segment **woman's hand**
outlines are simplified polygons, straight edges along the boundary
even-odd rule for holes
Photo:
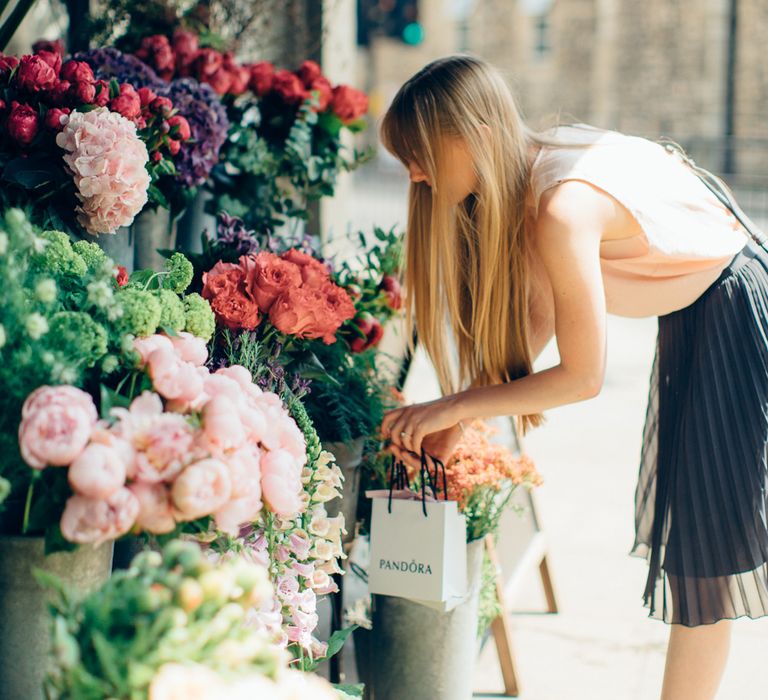
[[[461,430],[453,396],[434,401],[405,407],[391,411],[386,414],[381,427],[382,436],[391,440],[390,450],[407,464],[418,467],[420,463],[420,455],[422,448],[431,455],[443,461],[449,457],[459,438]]]

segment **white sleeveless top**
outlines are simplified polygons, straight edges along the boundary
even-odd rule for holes
[[[584,125],[555,127],[544,135],[571,144],[591,144],[586,148],[542,147],[533,163],[531,177],[536,211],[542,192],[566,180],[582,180],[606,192],[624,206],[638,222],[643,232],[628,239],[603,241],[599,249],[608,312],[619,315],[635,317],[663,315],[690,305],[715,281],[732,258],[747,243],[748,235],[735,218],[677,156],[652,141]]]

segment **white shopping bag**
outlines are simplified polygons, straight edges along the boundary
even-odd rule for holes
[[[466,554],[466,524],[464,516],[458,512],[456,501],[428,500],[424,503],[416,493],[405,490],[395,492],[390,500],[389,491],[367,492],[373,503],[370,536],[370,563],[368,569],[369,591],[374,593],[406,598],[442,610],[450,610],[464,600],[467,591]]]

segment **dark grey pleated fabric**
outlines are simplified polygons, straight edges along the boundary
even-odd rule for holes
[[[636,539],[630,554],[647,558],[649,573],[643,599],[651,617],[691,627],[744,616],[755,618],[768,615],[768,351],[768,253],[751,242],[694,304],[660,318],[656,354],[653,365],[636,497]]]

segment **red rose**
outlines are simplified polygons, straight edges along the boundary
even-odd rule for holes
[[[398,310],[402,307],[402,297],[401,286],[397,278],[391,275],[385,275],[382,280],[381,287],[384,291],[387,298],[387,302],[391,309]]]
[[[0,56],[0,76],[7,77],[19,64],[19,59],[15,56]]]
[[[181,141],[185,141],[191,138],[191,128],[186,118],[181,115],[177,114],[168,118],[167,122],[171,130],[171,135],[175,138]],[[173,133],[174,127],[177,130],[175,134]]]
[[[318,78],[321,77],[322,73],[319,64],[311,60],[305,60],[297,72],[298,76],[307,88]]]
[[[355,324],[364,336],[364,337],[357,336],[351,340],[350,347],[353,352],[362,352],[378,344],[383,336],[383,328],[380,322],[369,313],[365,312],[355,319]]]
[[[208,82],[211,77],[223,66],[224,61],[223,56],[220,52],[210,48],[205,48],[199,50],[195,58],[193,66],[193,72],[201,82]]]
[[[120,84],[120,95],[110,100],[109,105],[110,110],[118,113],[130,120],[135,120],[141,115],[141,101],[139,96],[133,86],[127,83]]]
[[[120,265],[117,267],[118,271],[115,277],[118,286],[123,287],[127,285],[129,281],[129,276],[127,270],[124,266]]]
[[[5,100],[0,99],[0,112],[5,112],[7,107]]]
[[[181,146],[181,142],[175,139],[169,138],[167,141],[167,146],[170,154],[173,156],[177,155],[179,153]]]
[[[156,93],[147,87],[142,87],[137,90],[142,108],[148,107],[157,96]]]
[[[46,126],[51,129],[58,132],[64,128],[64,124],[62,122],[62,118],[69,114],[70,110],[67,108],[52,107],[46,114],[45,121]]]
[[[25,146],[31,144],[38,132],[39,128],[39,120],[37,111],[31,106],[14,101],[7,122],[6,127],[10,137],[17,143]]]
[[[325,296],[327,306],[336,325],[337,330],[344,322],[353,318],[356,312],[353,301],[343,288],[328,280],[319,289]]]
[[[241,256],[240,265],[246,275],[248,291],[258,304],[262,312],[267,313],[270,309],[275,299],[285,291],[290,288],[302,286],[302,275],[298,266],[271,253],[263,251],[254,256]]]
[[[235,66],[230,69],[231,83],[229,90],[230,94],[235,95],[242,95],[248,88],[251,74],[249,68],[242,66]]]
[[[140,48],[136,52],[136,56],[153,67],[161,78],[168,80],[173,77],[175,68],[176,58],[170,42],[166,36],[158,34],[143,38]]]
[[[22,57],[17,70],[16,77],[17,83],[20,88],[29,92],[36,92],[50,89],[56,84],[57,78],[56,72],[44,59],[39,56],[33,55],[28,55]]]
[[[164,116],[168,115],[173,109],[173,103],[168,97],[157,97],[150,103],[150,109],[153,113],[160,114]]]
[[[95,84],[95,93],[94,104],[102,107],[108,105],[110,98],[110,90],[109,83],[104,80],[98,80]]]
[[[32,53],[37,54],[46,51],[59,54],[63,56],[65,52],[64,43],[60,38],[55,40],[37,40],[32,46]]]
[[[54,106],[62,106],[71,103],[72,94],[71,90],[72,86],[70,82],[66,80],[59,80],[53,87],[46,92],[46,102]]]
[[[62,57],[59,53],[42,50],[44,51],[35,52],[39,57],[45,61],[54,71],[57,77],[59,76],[62,66]]]
[[[326,266],[321,262],[312,256],[293,247],[281,255],[282,258],[298,266],[301,271],[302,280],[306,285],[316,287],[321,286],[329,280],[329,272]]]
[[[194,60],[199,48],[198,36],[195,33],[180,29],[174,32],[172,46],[176,56],[176,68],[179,73],[183,75],[188,75],[190,65]]]
[[[316,93],[317,104],[313,109],[318,112],[322,112],[327,109],[331,102],[333,95],[332,87],[329,81],[325,77],[321,76],[313,81],[308,87],[309,90]]]
[[[258,307],[254,300],[247,295],[245,289],[245,274],[242,268],[238,265],[230,263],[218,262],[212,269],[203,275],[203,285],[202,296],[210,301],[213,310],[218,320],[227,327],[234,330],[244,329],[253,330],[258,326],[261,320]]]
[[[96,88],[94,84],[83,82],[75,84],[73,92],[76,98],[79,103],[88,105],[93,103],[96,97]]]
[[[76,83],[80,82],[95,83],[95,77],[92,68],[87,62],[83,61],[69,60],[61,67],[61,79]]]
[[[222,67],[206,79],[208,83],[218,95],[224,95],[229,92],[232,82],[232,75],[228,69]]]
[[[333,89],[332,108],[336,115],[345,123],[349,123],[363,116],[368,111],[368,95],[347,85],[340,85]]]
[[[302,83],[298,76],[287,70],[280,70],[275,73],[273,79],[272,90],[278,94],[284,102],[291,104],[295,104],[303,101],[306,96],[306,92]]]
[[[250,66],[250,75],[249,88],[258,96],[262,96],[268,93],[272,88],[273,78],[275,73],[273,65],[267,61],[261,61]]]
[[[335,330],[329,326],[329,316],[325,296],[319,289],[302,286],[288,288],[275,300],[270,309],[269,316],[270,321],[277,329],[283,333],[301,338],[322,338],[327,345],[335,342]]]

